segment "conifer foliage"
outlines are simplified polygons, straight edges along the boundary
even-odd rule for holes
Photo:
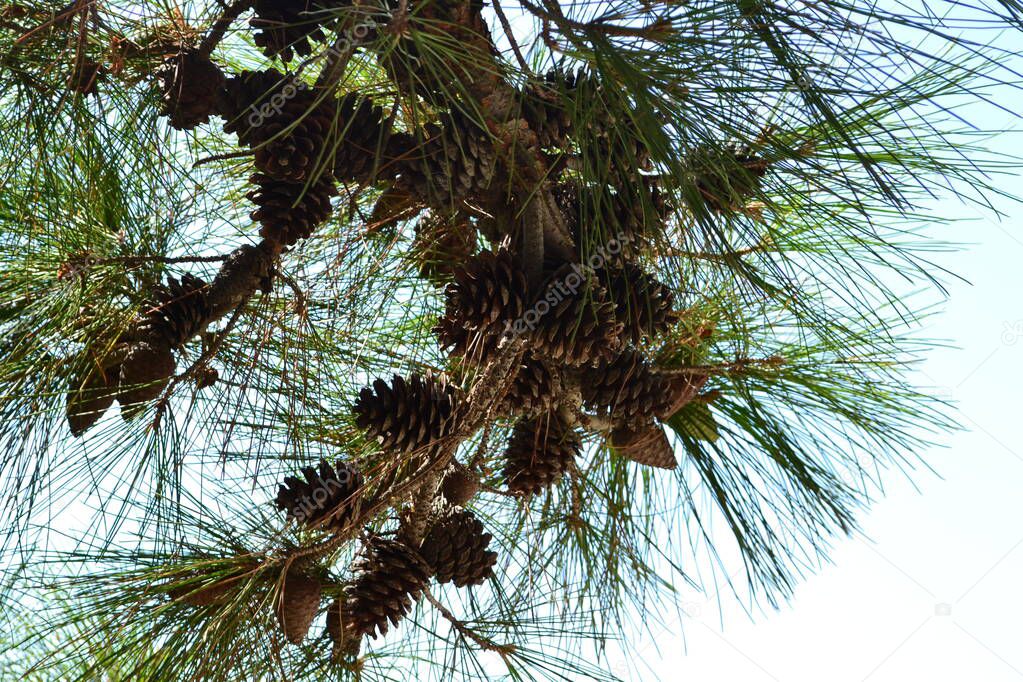
[[[990,159],[966,137],[949,153],[942,107],[967,97],[979,64],[996,80],[999,50],[952,38],[955,15],[1016,29],[1023,19],[1014,3],[905,16],[868,3],[781,6],[760,2],[520,1],[517,22],[490,0],[243,0],[173,4],[75,1],[0,9],[0,169],[0,482],[7,529],[0,542],[0,601],[42,604],[18,638],[23,652],[51,651],[28,663],[49,679],[382,679],[415,665],[417,679],[480,679],[501,667],[513,679],[608,679],[607,664],[582,643],[603,651],[613,624],[645,619],[650,599],[669,600],[720,567],[716,546],[739,553],[749,596],[771,602],[792,592],[809,556],[855,526],[854,514],[875,492],[869,473],[908,461],[920,445],[918,425],[940,430],[949,418],[905,378],[914,349],[895,333],[915,316],[906,305],[886,310],[876,302],[899,300],[884,269],[931,282],[928,266],[903,239],[921,195],[948,190],[982,201]]]

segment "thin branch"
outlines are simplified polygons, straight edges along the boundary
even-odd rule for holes
[[[520,67],[526,74],[533,75],[533,73],[525,59],[521,51],[510,23],[501,5],[499,0],[493,0],[492,5],[497,16],[514,55]]]
[[[434,595],[427,587],[424,591],[425,597],[458,632],[475,643],[483,649],[499,654],[504,659],[516,650],[514,645],[508,644],[502,645],[495,642],[478,634],[456,617]]]
[[[224,37],[233,22],[244,12],[254,4],[254,0],[236,0],[232,5],[228,6],[199,46],[199,53],[208,57],[216,48]]]

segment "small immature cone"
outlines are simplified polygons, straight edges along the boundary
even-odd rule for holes
[[[677,467],[678,463],[671,445],[663,429],[660,425],[653,422],[638,426],[626,426],[616,427],[612,432],[608,441],[609,445],[620,455],[640,464],[657,468],[668,469],[673,469]]]
[[[342,626],[342,598],[338,598],[333,601],[328,609],[326,621],[326,631],[333,644],[332,659],[336,661],[357,656],[361,647],[362,636]]]
[[[441,485],[441,489],[445,498],[451,506],[463,506],[477,494],[480,483],[478,477],[460,462],[453,462],[444,475]]]
[[[278,621],[285,636],[291,643],[298,644],[306,637],[318,610],[322,593],[322,585],[318,580],[301,572],[293,567],[286,575],[278,597],[277,608]]]

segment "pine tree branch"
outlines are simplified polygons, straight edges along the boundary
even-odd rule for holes
[[[235,0],[231,5],[227,6],[199,47],[199,53],[207,57],[215,50],[226,34],[230,27],[237,18],[254,4],[254,0]]]
[[[498,654],[507,661],[507,657],[515,651],[515,646],[510,644],[500,645],[478,634],[453,615],[454,614],[434,596],[430,589],[426,588],[423,595],[461,635],[474,642],[483,649]]]

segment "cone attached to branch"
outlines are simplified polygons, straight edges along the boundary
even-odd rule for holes
[[[624,324],[625,337],[635,344],[654,339],[669,330],[678,319],[673,310],[674,297],[669,288],[644,271],[637,265],[630,263],[623,263],[621,267],[604,269],[598,273],[598,278],[606,287],[616,309],[616,319]]]
[[[90,352],[90,359],[82,372],[71,379],[66,405],[66,414],[71,433],[76,437],[81,435],[95,424],[112,405],[119,392],[118,386],[120,370],[120,363],[115,361],[108,363],[92,357]]]
[[[394,177],[398,171],[388,158],[390,134],[390,123],[384,120],[383,110],[368,98],[353,91],[344,96],[337,106],[337,119],[332,144],[334,174],[337,180],[343,182],[355,181],[360,183],[369,181],[375,174],[384,177]]]
[[[256,30],[254,41],[267,57],[278,57],[285,62],[290,62],[296,54],[305,57],[312,53],[312,43],[325,41],[324,30],[333,27],[337,22],[337,10],[352,5],[348,0],[256,0],[253,6],[255,15],[250,21],[250,26]]]
[[[581,185],[575,182],[562,182],[553,188],[552,193],[575,243],[578,257],[583,263],[596,256],[603,264],[615,264],[633,259],[642,252],[653,238],[664,231],[664,224],[671,211],[653,180],[645,179],[611,191],[605,186]]]
[[[538,357],[527,355],[523,360],[510,388],[506,394],[499,411],[503,414],[512,415],[534,415],[548,410],[560,396],[563,391],[560,378],[547,362]]]
[[[300,643],[306,636],[319,608],[322,595],[322,586],[319,580],[302,572],[299,568],[293,566],[287,572],[281,585],[276,605],[276,612],[279,624],[286,638],[294,644]]]
[[[351,521],[356,509],[357,496],[362,486],[362,476],[355,467],[341,460],[332,467],[326,460],[321,460],[317,469],[309,467],[301,469],[305,480],[289,476],[284,479],[284,484],[280,485],[276,501],[277,508],[286,511],[288,519],[293,519],[306,526],[335,531],[345,528]]]
[[[457,588],[482,584],[493,575],[493,568],[497,561],[497,553],[487,549],[492,536],[484,531],[483,524],[470,512],[460,507],[447,507],[436,516],[419,550],[422,557],[431,567],[439,583],[453,583]]]
[[[339,194],[331,175],[323,175],[313,182],[309,183],[282,181],[258,172],[249,179],[256,187],[246,195],[258,207],[249,216],[260,225],[260,236],[284,246],[292,246],[302,239],[306,239],[321,225],[328,220],[332,212],[331,199]]]
[[[464,465],[456,461],[452,461],[445,472],[441,484],[441,491],[448,503],[452,506],[462,506],[472,499],[478,492],[480,485],[479,477]]]
[[[663,469],[673,469],[677,467],[678,463],[671,445],[662,426],[651,420],[637,425],[629,425],[617,427],[613,430],[608,439],[609,446],[619,455],[643,465]]]
[[[585,74],[556,69],[548,72],[541,81],[528,83],[521,93],[521,115],[529,124],[531,129],[536,133],[541,146],[545,148],[566,148],[572,129],[572,104],[571,99],[577,87],[580,77],[585,78]]]
[[[602,362],[594,367],[584,369],[580,386],[584,403],[588,408],[605,411],[616,421],[630,420],[638,416],[645,418],[669,417],[697,394],[703,381],[684,375],[673,375],[657,372],[637,349],[628,348],[612,360]]]
[[[419,268],[420,275],[433,283],[438,285],[452,281],[456,273],[463,272],[462,264],[471,260],[476,249],[476,241],[475,229],[467,219],[459,215],[448,215],[431,212],[420,217],[416,224],[412,251]]]
[[[167,116],[172,127],[181,130],[189,130],[209,121],[211,115],[216,113],[226,80],[224,75],[208,56],[197,50],[186,50],[166,59],[156,72],[161,96],[161,115]]]
[[[497,156],[490,132],[474,119],[457,109],[441,115],[440,126],[430,125],[424,128],[419,152],[399,164],[402,176],[413,193],[439,208],[449,208],[457,205],[459,201],[485,190],[490,184],[495,168]]]
[[[129,420],[141,413],[145,404],[159,397],[169,382],[176,368],[176,362],[169,344],[154,340],[137,342],[131,345],[120,368],[118,400],[120,404],[122,417]]]
[[[420,597],[431,576],[431,569],[417,551],[397,541],[375,537],[365,543],[360,555],[353,564],[351,582],[345,586],[342,597],[338,605],[332,638],[343,649],[349,649],[365,635],[375,638],[378,634],[386,634],[390,626],[396,626],[411,610],[413,601]]]
[[[202,574],[202,580],[191,580],[185,584],[173,587],[167,592],[172,599],[194,607],[206,607],[225,603],[233,599],[238,591],[252,575],[248,572],[253,566],[229,571],[216,577],[209,573]]]
[[[209,286],[203,279],[185,273],[180,279],[172,277],[168,278],[167,285],[157,285],[152,293],[138,328],[140,333],[173,347],[179,346],[203,330],[211,319],[211,310],[207,298]]]
[[[256,72],[246,71],[226,81],[221,107],[225,120],[224,131],[237,133],[240,143],[254,149],[256,168],[262,173],[275,179],[292,182],[304,182],[311,178],[332,175],[334,162],[333,153],[335,126],[338,118],[337,101],[331,94],[307,86],[274,70]]]
[[[407,379],[399,375],[394,375],[389,385],[384,379],[377,379],[372,386],[363,388],[354,406],[356,424],[362,429],[384,449],[400,453],[409,453],[420,449],[448,435],[454,427],[456,407],[459,396],[456,388],[449,383],[445,375],[413,375]]]
[[[566,265],[558,270],[548,281],[543,294],[523,318],[524,323],[533,328],[531,341],[537,354],[568,365],[586,365],[614,356],[622,346],[624,325],[615,318],[615,305],[608,299],[606,290],[598,284],[592,273],[577,265]]]
[[[524,496],[532,495],[556,483],[572,465],[575,458],[581,451],[581,442],[577,433],[566,425],[556,412],[542,414],[534,419],[520,421],[514,428],[504,455],[505,460],[503,476],[511,493]]]
[[[445,290],[445,314],[437,328],[442,347],[457,347],[456,339],[452,338],[452,330],[467,330],[480,334],[504,331],[505,323],[512,322],[524,314],[527,291],[525,276],[512,254],[507,248],[502,247],[495,251],[485,251],[475,256],[454,270],[453,280]]]

